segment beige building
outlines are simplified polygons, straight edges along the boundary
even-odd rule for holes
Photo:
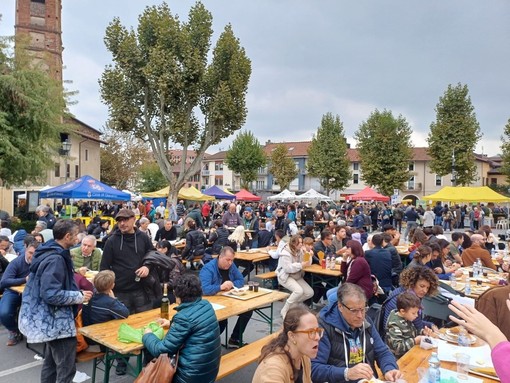
[[[420,200],[423,196],[437,192],[445,186],[452,186],[452,176],[449,174],[441,177],[431,171],[430,166],[431,157],[427,154],[427,148],[413,148],[413,161],[409,162],[410,179],[399,192],[397,200],[407,199]],[[238,191],[240,187],[239,175],[232,172],[225,163],[226,151],[221,151],[210,156],[202,162],[202,169],[201,173],[203,186],[207,188],[214,185],[234,191]],[[324,192],[317,178],[311,177],[308,173],[306,167],[308,159],[307,153],[310,141],[303,142],[284,142],[299,171],[298,176],[290,185],[289,190],[299,193],[304,192],[312,188],[320,192]],[[367,186],[362,180],[362,170],[358,150],[350,147],[347,154],[350,161],[351,181],[346,189],[339,191],[332,191],[330,195],[333,199],[337,200],[348,195],[359,192]],[[474,155],[477,168],[477,180],[469,186],[484,186],[493,183],[504,183],[504,177],[500,176],[496,177],[493,173],[498,165],[495,159],[480,155]],[[259,169],[258,180],[254,183],[251,191],[263,196],[279,193],[280,189],[274,182],[273,176],[269,173],[267,167]],[[278,143],[268,141],[263,148],[268,158]]]

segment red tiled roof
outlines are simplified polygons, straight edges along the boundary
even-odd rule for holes
[[[282,144],[286,146],[289,151],[292,157],[308,157],[308,149],[312,141],[296,142],[279,142],[275,143],[268,141],[263,148],[264,152],[269,156],[271,155],[273,150],[279,145]]]

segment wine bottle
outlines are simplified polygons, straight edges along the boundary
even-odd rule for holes
[[[161,302],[161,312],[160,314],[161,318],[169,320],[169,301],[167,291],[167,283],[164,283],[163,288],[163,296]]]

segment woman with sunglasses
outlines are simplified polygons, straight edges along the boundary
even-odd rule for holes
[[[296,382],[311,383],[311,359],[315,358],[317,354],[319,341],[325,331],[318,327],[318,322],[316,317],[306,306],[299,304],[291,307],[284,318],[283,329],[276,338],[262,348],[259,364],[253,378],[252,383],[291,383]]]

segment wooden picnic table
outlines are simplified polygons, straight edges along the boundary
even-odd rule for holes
[[[9,289],[18,293],[21,295],[23,292],[25,288],[26,284],[22,284],[24,285],[14,286],[9,287]]]
[[[311,265],[302,269],[310,276],[310,284],[312,288],[317,287],[324,287],[324,283],[326,289],[328,289],[336,287],[340,284],[342,275],[339,264],[335,264],[335,269],[322,269],[321,265],[315,264]]]
[[[140,328],[145,326],[149,323],[156,320],[160,317],[160,308],[147,311],[131,315],[125,319],[112,320],[107,322],[83,327],[79,329],[80,333],[87,337],[104,346],[108,349],[105,358],[105,377],[104,382],[109,382],[109,374],[113,361],[121,355],[123,356],[136,355],[137,359],[137,365],[134,372],[137,374],[141,371],[142,363],[141,350],[145,347],[141,343],[126,343],[120,342],[117,338],[117,334],[121,323],[125,323],[135,328]],[[269,324],[270,334],[273,330],[273,306],[274,302],[287,298],[289,294],[279,291],[271,291],[270,293],[246,300],[242,300],[222,295],[222,293],[212,296],[202,297],[213,304],[218,321],[224,320],[237,315],[250,311],[254,311],[265,321]],[[176,311],[172,309],[176,306],[175,304],[170,306],[169,314],[171,319]],[[270,308],[270,314],[262,313],[261,309]]]
[[[397,361],[400,370],[403,374],[403,377],[407,383],[419,383],[418,368],[422,367],[426,369],[428,368],[428,360],[433,350],[429,350],[422,349],[419,345],[416,345]],[[440,368],[456,371],[456,363],[452,362],[440,361]],[[485,383],[499,382],[497,380],[470,374],[468,375],[480,379]],[[435,348],[434,351],[438,351]]]

